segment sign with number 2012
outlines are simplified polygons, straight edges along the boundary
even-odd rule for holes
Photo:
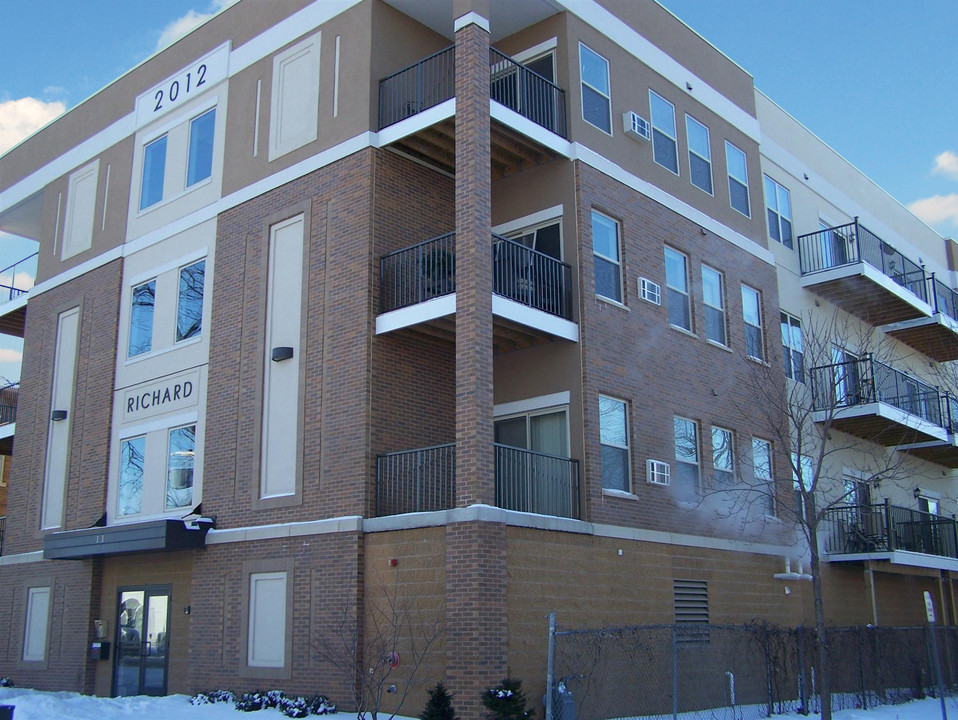
[[[138,97],[136,103],[136,124],[138,128],[162,116],[202,93],[228,76],[229,54],[229,43],[225,43],[177,73],[158,84]]]

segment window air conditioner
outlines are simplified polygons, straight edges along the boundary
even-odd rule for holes
[[[623,114],[623,122],[625,134],[639,141],[649,141],[650,137],[650,127],[648,121],[634,112],[628,111]]]
[[[647,478],[649,483],[663,485],[670,485],[670,464],[657,460],[647,459]]]
[[[639,277],[639,292],[642,299],[656,305],[661,305],[661,289],[658,284],[644,277]]]

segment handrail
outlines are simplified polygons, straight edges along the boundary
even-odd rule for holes
[[[494,48],[490,48],[490,95],[492,100],[496,101],[535,123],[565,138],[566,134],[565,93],[563,89],[537,72],[517,62],[507,55]]]
[[[0,270],[0,302],[8,302],[29,292],[29,288],[16,287],[16,280],[17,268],[32,260],[38,258],[38,252],[35,252],[30,255]],[[9,284],[3,281],[9,272]]]
[[[578,519],[579,515],[579,465],[576,459],[532,451],[522,448],[495,443],[496,495],[495,504],[504,509]]]
[[[821,526],[825,536],[826,553],[835,554],[852,554],[878,552],[905,551],[958,559],[958,524],[954,518],[893,505],[886,499],[883,503],[839,505],[825,509]]]
[[[380,80],[379,87],[379,129],[382,129],[437,105],[455,96],[455,46],[452,45],[436,52]]]

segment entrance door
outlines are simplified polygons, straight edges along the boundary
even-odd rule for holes
[[[168,662],[170,586],[123,589],[119,592],[118,605],[114,684],[114,696],[150,695],[161,696],[166,694]]]

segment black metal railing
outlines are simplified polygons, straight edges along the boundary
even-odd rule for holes
[[[15,423],[18,401],[19,383],[15,383],[0,389],[0,425]]]
[[[377,457],[376,515],[381,516],[451,509],[455,503],[455,444],[444,444],[435,446],[386,454]]]
[[[936,278],[933,272],[930,278],[930,283],[932,290],[933,305],[935,313],[942,313],[954,320],[958,321],[958,293]]]
[[[799,236],[798,241],[802,275],[861,262],[867,263],[922,300],[928,302],[928,276],[922,266],[913,262],[859,223],[857,218],[851,223]]]
[[[579,466],[577,460],[551,455],[495,443],[496,505],[501,508],[544,515],[549,515],[579,519]]]
[[[841,505],[826,509],[823,515],[822,528],[824,532],[826,551],[831,554],[850,554],[901,550],[958,559],[958,524],[954,518],[892,505],[887,500],[883,503],[860,505]]]
[[[492,248],[493,293],[538,310],[566,319],[572,319],[571,266],[513,240],[493,235]],[[380,263],[380,312],[388,312],[455,292],[455,233],[449,233],[382,256]]]
[[[958,399],[949,392],[942,393],[942,413],[943,425],[950,434],[958,434]]]
[[[455,233],[448,233],[382,256],[380,263],[380,305],[382,313],[402,308],[455,292]]]
[[[4,555],[3,554],[4,541],[6,516],[0,516],[0,556]]]
[[[0,271],[0,303],[8,302],[27,293],[32,286],[36,273],[36,261],[39,253],[34,253],[1,270]],[[17,275],[25,273],[29,281],[29,286],[24,288],[25,283],[23,278]],[[27,267],[32,264],[32,273]]]
[[[562,137],[566,137],[565,94],[563,90],[540,74],[517,62],[494,48],[490,48],[490,98],[496,101],[535,123]]]
[[[454,97],[455,91],[455,46],[449,46],[381,80],[379,84],[379,128],[381,129],[405,119]]]
[[[878,402],[886,403],[938,426],[945,427],[941,395],[936,388],[880,362],[868,355],[864,357],[812,368],[810,373],[815,411],[824,411]]]

